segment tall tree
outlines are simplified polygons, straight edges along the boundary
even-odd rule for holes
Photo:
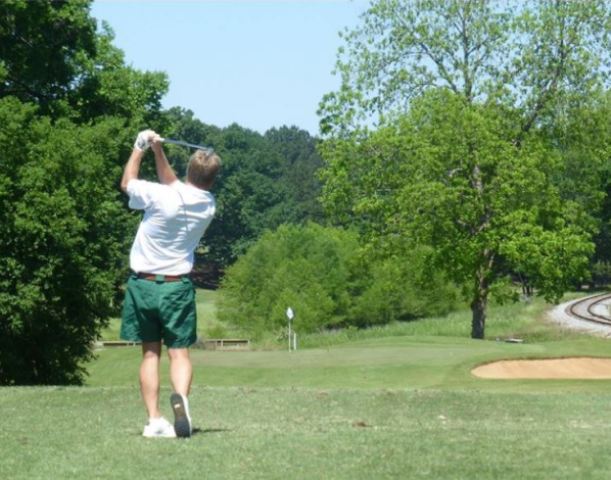
[[[138,72],[124,65],[122,53],[111,45],[111,31],[96,32],[96,22],[89,14],[90,0],[36,1],[9,0],[0,3],[0,148],[3,153],[0,163],[0,269],[4,274],[0,284],[0,384],[79,383],[85,378],[82,362],[91,357],[91,344],[117,307],[116,297],[127,270],[128,243],[137,217],[128,213],[118,188],[122,166],[131,148],[132,132],[159,118],[159,101],[168,84],[164,74]]]
[[[161,98],[168,88],[167,75],[159,72],[141,72],[126,65],[122,51],[113,45],[114,35],[109,25],[104,24],[98,32],[96,19],[90,16],[90,0],[11,0],[0,3],[0,97],[14,96],[23,101],[38,105],[40,113],[56,118],[69,115],[74,121],[87,122],[97,117],[113,115],[120,116],[133,123],[138,128],[159,121],[158,113],[161,107]]]
[[[0,97],[11,95],[25,101],[37,103],[46,114],[52,110],[57,101],[65,97],[77,75],[78,65],[81,58],[95,56],[96,30],[96,22],[89,15],[90,0],[48,1],[8,0],[0,3],[0,62],[4,71],[0,78]]]
[[[109,119],[94,126],[77,126],[65,119],[52,122],[48,118],[36,116],[34,108],[13,98],[0,99],[0,143],[3,153],[0,163],[0,269],[4,273],[0,285],[0,384],[57,384],[82,382],[84,373],[81,363],[92,357],[91,346],[111,314],[116,313],[118,287],[125,274],[125,262],[129,244],[128,234],[135,226],[122,204],[115,184],[120,175],[120,166],[113,166],[119,143],[126,142],[121,119]]]
[[[560,187],[563,197],[577,202],[593,213],[599,232],[595,239],[596,249],[595,262],[611,262],[611,98],[611,89],[600,95],[592,95],[589,101],[571,105],[555,123],[547,128],[546,135],[550,137],[561,153],[563,161],[561,169],[557,172],[556,181]]]
[[[284,161],[284,172],[282,176],[282,182],[286,184],[287,191],[290,196],[290,200],[294,205],[292,212],[293,217],[286,221],[292,223],[302,223],[306,221],[322,221],[323,217],[322,207],[318,199],[321,189],[321,183],[318,177],[318,171],[322,166],[322,160],[316,148],[318,141],[307,132],[296,127],[284,127],[270,129],[264,135],[266,140],[271,143],[272,148],[280,153]]]
[[[341,76],[341,89],[324,96],[320,105],[321,127],[324,134],[350,134],[360,127],[382,124],[409,110],[411,100],[431,88],[445,87],[462,96],[470,103],[483,100],[499,101],[522,111],[519,132],[525,133],[544,118],[546,114],[553,116],[564,103],[582,101],[603,84],[609,87],[611,13],[609,3],[602,0],[579,2],[559,0],[494,1],[482,0],[452,0],[445,2],[433,0],[376,0],[363,15],[361,27],[341,33],[346,45],[339,50],[336,70]]]
[[[140,71],[126,65],[123,52],[113,44],[114,33],[108,24],[104,23],[95,38],[95,55],[79,55],[79,62],[75,67],[76,73],[71,83],[71,87],[65,97],[65,101],[74,112],[74,116],[83,123],[102,116],[115,116],[123,118],[137,131],[145,126],[162,126],[161,99],[168,89],[169,85],[167,75],[161,72]]]
[[[439,2],[435,1],[378,0],[363,14],[361,27],[344,33],[346,46],[340,50],[337,68],[343,78],[339,91],[326,95],[321,102],[321,127],[328,139],[322,150],[326,163],[324,199],[328,209],[341,221],[348,221],[351,214],[362,214],[361,228],[371,241],[378,239],[419,239],[437,246],[438,263],[466,283],[473,314],[472,337],[484,338],[487,300],[495,281],[511,267],[530,275],[544,292],[556,298],[566,285],[570,275],[579,276],[591,250],[592,222],[579,203],[561,199],[553,180],[554,169],[562,166],[544,127],[555,124],[569,105],[588,101],[589,96],[608,87],[609,39],[610,5],[606,2],[533,1],[508,3],[477,0]],[[381,129],[373,144],[368,137],[368,128],[401,125]],[[572,260],[564,272],[557,262]],[[565,234],[572,242],[560,241]],[[423,96],[426,100],[412,103]]]

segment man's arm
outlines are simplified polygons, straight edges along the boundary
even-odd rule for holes
[[[157,173],[160,183],[167,185],[171,184],[177,180],[177,176],[170,165],[164,152],[160,136],[156,134],[151,140],[151,147],[154,153]]]
[[[137,148],[134,148],[125,166],[121,183],[121,189],[125,192],[127,192],[127,186],[130,180],[139,178],[138,177],[141,161],[144,155],[144,151]]]

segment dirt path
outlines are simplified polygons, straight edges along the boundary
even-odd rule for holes
[[[560,304],[556,306],[547,313],[547,316],[549,320],[557,324],[562,328],[586,332],[593,335],[605,337],[611,337],[611,326],[590,322],[576,318],[568,314],[566,310],[568,306],[579,299]]]

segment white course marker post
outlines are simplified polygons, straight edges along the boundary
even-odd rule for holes
[[[291,322],[294,317],[294,313],[291,307],[288,307],[286,311],[286,315],[288,320],[288,351],[290,352],[292,348],[292,337],[293,335],[291,326]]]

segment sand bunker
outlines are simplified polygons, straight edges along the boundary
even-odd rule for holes
[[[472,370],[473,375],[481,378],[496,379],[611,379],[611,358],[574,357],[576,358],[547,359],[535,360],[516,360],[500,361],[479,366]]]

